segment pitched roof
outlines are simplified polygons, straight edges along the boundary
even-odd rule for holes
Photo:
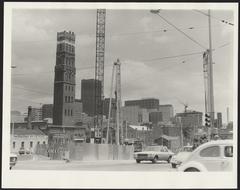
[[[35,135],[48,136],[40,130],[38,129],[31,129],[17,128],[18,129],[14,129],[13,133],[15,134],[13,135],[18,135],[22,136],[29,135]]]

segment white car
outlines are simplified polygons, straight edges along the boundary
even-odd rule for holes
[[[231,140],[215,140],[217,141],[212,141],[205,143],[201,145],[193,151],[189,157],[178,167],[178,171],[189,172],[194,172],[215,171],[232,171],[232,165],[233,159],[232,161],[233,153],[233,141]]]
[[[192,150],[193,152],[193,146],[187,145],[189,146],[185,146],[181,149],[180,150],[176,155],[172,156],[171,160],[170,161],[170,162],[172,166],[172,168],[175,168],[187,159],[189,155],[191,155]]]
[[[142,152],[138,152],[134,153],[134,159],[136,159],[136,162],[139,163],[142,161],[152,161],[152,163],[156,163],[158,160],[162,160],[165,161],[170,162],[171,157],[175,154],[165,146],[159,146],[153,145],[155,146],[147,146]]]

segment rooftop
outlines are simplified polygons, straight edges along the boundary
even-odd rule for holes
[[[147,129],[147,127],[145,126],[139,126],[133,125],[129,125],[130,127],[136,130],[141,131],[146,131]]]
[[[14,129],[13,133],[15,134],[13,135],[18,135],[22,136],[29,135],[35,135],[48,136],[40,130],[38,129],[31,129],[17,128],[18,129]]]

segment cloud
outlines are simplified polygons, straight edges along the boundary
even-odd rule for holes
[[[169,42],[170,38],[165,35],[157,37],[156,37],[153,39],[157,42],[161,43],[165,43]]]

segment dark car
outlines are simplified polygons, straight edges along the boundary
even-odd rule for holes
[[[12,167],[16,165],[17,159],[17,155],[15,154],[11,154],[10,157],[10,169],[11,171]]]
[[[22,147],[21,147],[18,153],[21,155],[26,153],[26,150]]]

